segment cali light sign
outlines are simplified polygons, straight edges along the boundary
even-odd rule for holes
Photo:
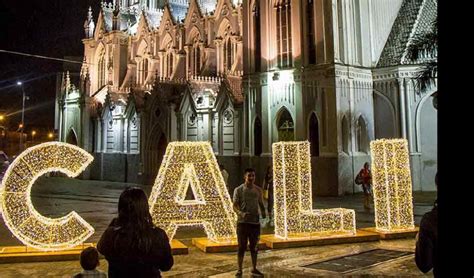
[[[179,226],[198,225],[203,226],[210,240],[217,242],[223,242],[236,238],[236,215],[232,208],[232,202],[209,142],[173,142],[168,145],[164,158],[150,195],[149,204],[154,224],[164,229],[171,240]],[[49,142],[29,148],[18,156],[6,172],[0,188],[0,201],[3,211],[3,217],[7,226],[15,237],[28,246],[47,251],[68,249],[82,243],[94,233],[94,228],[74,211],[61,218],[48,218],[36,211],[31,201],[31,189],[38,177],[49,172],[58,171],[66,174],[70,177],[77,177],[93,160],[93,156],[80,148],[66,143],[56,142]],[[308,142],[286,142],[273,144],[274,185],[275,191],[275,233],[277,237],[284,238],[311,236],[315,233],[325,233],[329,236],[335,234],[355,232],[355,211],[342,208],[319,210],[312,210],[311,187],[311,170]],[[384,164],[374,164],[376,194],[379,186],[384,187],[380,192],[385,192],[394,185],[383,178],[378,169],[388,169]],[[384,211],[379,214],[375,211],[378,220],[406,219],[398,216],[402,211],[397,211],[396,219],[385,213],[384,206],[375,207]],[[396,185],[399,190],[405,188],[406,178],[403,171],[398,171]],[[192,191],[196,199],[187,201],[185,196],[189,187]],[[379,157],[385,151],[380,151],[373,145],[374,156]],[[381,193],[380,198],[386,196]]]

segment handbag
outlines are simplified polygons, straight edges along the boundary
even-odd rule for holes
[[[267,200],[268,200],[269,190],[268,189],[264,189],[263,192],[263,198]]]
[[[355,184],[360,185],[363,183],[363,179],[361,175],[359,174],[358,174],[355,179]]]

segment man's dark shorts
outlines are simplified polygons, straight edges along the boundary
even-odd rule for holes
[[[237,228],[237,233],[239,249],[241,249],[245,251],[247,246],[247,242],[249,242],[249,250],[257,250],[256,247],[259,240],[260,232],[260,224],[240,223],[238,223]]]

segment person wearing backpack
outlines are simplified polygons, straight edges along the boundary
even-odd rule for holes
[[[367,161],[356,177],[355,182],[356,184],[361,185],[364,193],[364,209],[366,210],[370,210],[370,206],[372,189],[372,176],[371,172],[369,168],[369,164]]]

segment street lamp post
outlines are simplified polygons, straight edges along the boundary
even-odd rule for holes
[[[1,149],[5,149],[6,139],[5,141],[6,136],[6,132],[7,130],[6,125],[3,125],[3,121],[5,120],[5,116],[0,114],[0,132],[1,130],[0,137],[0,147]]]
[[[17,85],[21,87],[22,93],[22,113],[20,127],[20,150],[21,152],[24,148],[23,143],[24,120],[25,102],[26,98],[24,89],[22,85],[22,82],[18,81],[20,82],[17,82]]]

